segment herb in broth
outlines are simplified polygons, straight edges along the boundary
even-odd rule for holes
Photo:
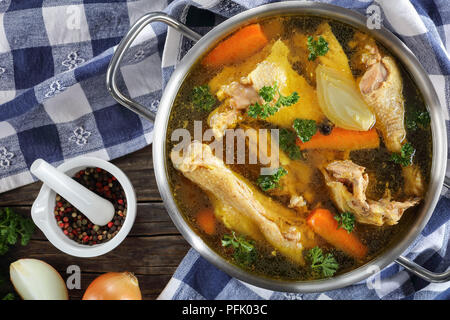
[[[192,93],[192,102],[196,108],[197,108],[204,111],[211,111],[215,105],[217,101],[211,93],[208,85],[200,85],[202,86],[197,86],[193,88]]]
[[[301,141],[304,142],[308,142],[317,131],[317,126],[315,121],[313,120],[301,119],[295,119],[293,125],[293,127]]]
[[[319,56],[324,56],[328,51],[329,50],[328,43],[322,36],[319,36],[318,40],[313,40],[315,39],[311,36],[310,35],[307,39],[307,46],[309,51],[308,60],[312,61],[316,59]]]
[[[307,258],[310,263],[310,267],[315,276],[327,278],[333,276],[339,268],[339,265],[331,253],[324,254],[321,248],[317,247],[313,247],[315,248],[310,249],[307,255]]]
[[[279,145],[282,150],[287,153],[290,159],[295,160],[303,159],[303,155],[300,149],[296,144],[296,134],[290,130],[283,128],[279,130]]]
[[[400,164],[405,167],[411,165],[413,160],[414,155],[416,151],[410,143],[405,143],[402,147],[400,153],[393,153],[391,157],[391,160],[396,163]]]
[[[416,111],[407,117],[406,124],[407,128],[413,131],[415,131],[419,129],[427,129],[430,124],[430,116],[428,112],[426,111]]]
[[[355,216],[350,212],[344,212],[342,213],[333,217],[338,221],[338,228],[342,228],[346,230],[350,234],[353,230],[355,226]]]
[[[227,259],[255,274],[284,280],[305,280],[328,277],[355,269],[386,250],[405,234],[415,217],[418,207],[410,208],[396,226],[376,226],[363,224],[351,219],[350,213],[344,212],[340,214],[332,200],[323,176],[318,168],[325,163],[347,159],[365,168],[370,180],[366,193],[367,198],[376,201],[389,192],[394,200],[404,200],[407,196],[403,191],[404,179],[397,163],[391,159],[392,154],[381,141],[378,148],[348,151],[326,150],[314,150],[301,151],[295,142],[297,132],[293,132],[293,122],[283,125],[272,123],[270,116],[276,114],[283,104],[295,104],[301,95],[305,102],[289,109],[301,108],[301,112],[309,107],[308,95],[290,85],[294,92],[287,97],[279,96],[278,82],[259,91],[260,102],[238,111],[244,115],[242,125],[254,128],[280,129],[279,146],[292,160],[291,164],[302,169],[310,179],[305,183],[298,181],[286,188],[278,188],[279,182],[271,176],[265,177],[269,193],[261,193],[260,197],[265,197],[287,208],[290,203],[289,191],[299,188],[298,195],[304,196],[306,207],[294,214],[306,218],[312,208],[323,207],[331,212],[331,221],[336,216],[339,226],[359,239],[368,249],[368,255],[362,259],[353,258],[316,235],[314,245],[304,247],[313,249],[303,251],[306,262],[304,266],[287,257],[267,241],[258,238],[244,237],[218,219],[215,235],[199,234],[208,245]],[[203,188],[190,181],[174,168],[169,157],[173,144],[170,140],[171,132],[184,123],[190,123],[186,127],[193,136],[193,120],[201,120],[204,130],[208,129],[208,112],[217,105],[214,89],[245,77],[270,54],[271,46],[280,39],[290,50],[288,58],[293,70],[315,91],[315,68],[323,62],[318,57],[323,53],[329,56],[329,63],[340,63],[333,60],[336,42],[331,41],[325,45],[319,37],[313,37],[308,48],[307,36],[317,34],[317,29],[327,23],[347,57],[350,65],[354,49],[347,45],[357,30],[340,22],[308,16],[291,16],[264,19],[258,22],[267,39],[267,45],[256,54],[234,63],[217,65],[213,68],[198,62],[183,83],[174,104],[168,127],[167,155],[169,180],[177,205],[197,231],[195,215],[203,207],[215,208],[215,203]],[[426,109],[420,94],[408,73],[401,69],[405,107],[405,126],[407,130],[407,141],[414,141],[414,164],[419,166],[426,183],[429,179],[432,152],[430,126],[426,122]],[[259,169],[266,165],[258,162],[257,164],[234,164],[226,166],[241,176],[249,185],[258,183]],[[320,118],[312,118],[317,120],[316,129],[325,136],[331,133],[335,124]],[[197,106],[193,102],[192,84],[203,84],[198,92]],[[283,168],[294,178],[297,172],[283,163]],[[303,128],[299,132],[305,140],[312,134]],[[296,34],[303,35],[302,46],[298,46]],[[352,70],[353,74],[361,76],[364,70]],[[382,55],[390,53],[378,44]],[[396,156],[402,163],[402,152]],[[409,150],[403,150],[404,155],[408,155]],[[283,117],[290,112],[283,110]],[[306,110],[304,118],[310,117]],[[304,239],[308,234],[301,234]]]
[[[248,267],[255,262],[257,255],[256,249],[255,248],[254,241],[248,240],[242,235],[237,236],[233,230],[231,235],[226,233],[223,237],[221,242],[223,247],[229,247],[233,248],[233,257],[238,264]]]
[[[273,115],[282,107],[286,107],[295,104],[299,100],[299,96],[297,92],[293,92],[290,96],[283,96],[279,91],[277,83],[272,86],[265,86],[260,89],[259,92],[260,97],[266,102],[262,104],[257,102],[254,104],[249,106],[248,111],[248,115],[253,118],[265,119]],[[278,93],[278,98],[276,102],[273,102],[277,93]]]
[[[288,173],[284,168],[280,167],[279,167],[275,173],[271,175],[261,175],[257,180],[258,185],[259,185],[262,190],[267,191],[279,187],[279,183],[280,179]]]

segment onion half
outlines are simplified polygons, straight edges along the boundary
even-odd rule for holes
[[[10,265],[10,279],[18,294],[25,300],[68,300],[68,293],[65,282],[57,271],[50,265],[40,260],[34,259],[19,259]]]
[[[319,65],[316,69],[317,92],[319,104],[326,117],[338,127],[349,130],[366,131],[370,129],[375,123],[375,115],[370,108],[365,102],[353,79],[343,75],[337,71],[331,68]]]

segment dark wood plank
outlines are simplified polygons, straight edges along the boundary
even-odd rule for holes
[[[62,253],[47,241],[39,240],[31,240],[27,246],[23,247],[18,246],[9,252],[2,260],[3,270],[10,263],[21,258],[34,258],[42,260],[50,264],[61,274],[64,279],[68,278],[67,268],[72,265],[78,265],[82,273],[82,286],[80,290],[73,290],[74,297],[71,290],[71,298],[79,298],[95,276],[107,272],[114,272],[129,271],[135,273],[140,281],[140,286],[146,299],[155,298],[162,290],[189,249],[187,242],[179,235],[171,236],[139,237],[127,237],[121,245],[111,252],[102,256],[93,258],[77,258]]]
[[[169,235],[179,235],[178,231],[172,222],[162,202],[158,202],[156,203],[139,203],[137,207],[137,214],[135,222],[128,236],[146,236]],[[29,216],[31,208],[30,206],[21,206],[17,207],[14,207],[14,211],[24,216]],[[46,239],[42,232],[38,228],[33,235],[31,239],[38,240],[46,240]]]
[[[5,257],[6,259],[15,260],[22,258],[32,258],[41,259],[47,262],[53,266],[58,270],[65,270],[70,265],[78,265],[83,272],[91,272],[93,273],[115,271],[130,271],[139,274],[167,274],[174,271],[189,248],[187,242],[179,235],[171,236],[139,237],[129,237],[124,240],[122,244],[112,251],[102,256],[91,258],[81,258],[75,257],[62,253],[47,241],[37,240],[31,240],[29,244],[23,247],[18,246],[9,252]]]
[[[157,188],[153,169],[152,154],[151,146],[149,146],[127,156],[111,161],[116,165],[123,170],[130,180],[135,188],[137,197],[139,202],[154,201],[162,201]],[[41,183],[39,182],[0,194],[0,207],[4,206],[27,205],[31,205],[35,199],[41,187]]]

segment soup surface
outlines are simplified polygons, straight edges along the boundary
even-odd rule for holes
[[[403,67],[388,51],[368,35],[340,22],[310,16],[287,16],[269,18],[243,27],[220,42],[199,60],[187,76],[176,98],[170,118],[167,140],[167,157],[169,181],[178,206],[192,227],[212,249],[229,261],[253,273],[273,278],[300,280],[326,278],[349,271],[369,261],[388,248],[407,231],[419,208],[426,192],[429,179],[432,153],[430,120],[420,93]],[[180,142],[178,129],[183,129],[189,137]]]

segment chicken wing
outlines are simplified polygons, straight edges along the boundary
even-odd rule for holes
[[[389,151],[397,153],[401,152],[402,145],[406,142],[406,132],[404,122],[404,115],[405,111],[403,93],[402,95],[403,86],[400,71],[393,58],[387,55],[383,56],[380,52],[374,39],[364,34],[357,32],[353,40],[348,45],[356,51],[352,59],[352,64],[355,69],[364,73],[359,82],[359,88],[366,102],[373,110],[376,116],[376,126],[382,134],[385,145]],[[422,176],[419,168],[415,165],[401,168],[405,182],[405,193],[409,195],[422,196],[425,188]]]
[[[405,210],[419,203],[420,198],[413,198],[403,202],[391,201],[389,194],[377,201],[373,200],[367,200],[365,194],[369,181],[368,175],[364,173],[365,168],[356,164],[349,160],[335,161],[322,170],[326,183],[331,193],[331,198],[340,211],[344,212],[348,211],[354,214],[357,221],[361,223],[377,225],[377,226],[397,224]]]
[[[182,172],[184,176],[200,186],[204,190],[212,194],[223,203],[246,217],[253,223],[268,242],[282,254],[298,264],[304,265],[304,259],[302,254],[303,248],[313,246],[312,235],[303,218],[299,217],[296,213],[261,193],[242,177],[227,168],[222,160],[212,154],[211,148],[207,145],[194,140],[189,146],[182,156],[176,151],[172,151],[171,158],[175,168]]]

